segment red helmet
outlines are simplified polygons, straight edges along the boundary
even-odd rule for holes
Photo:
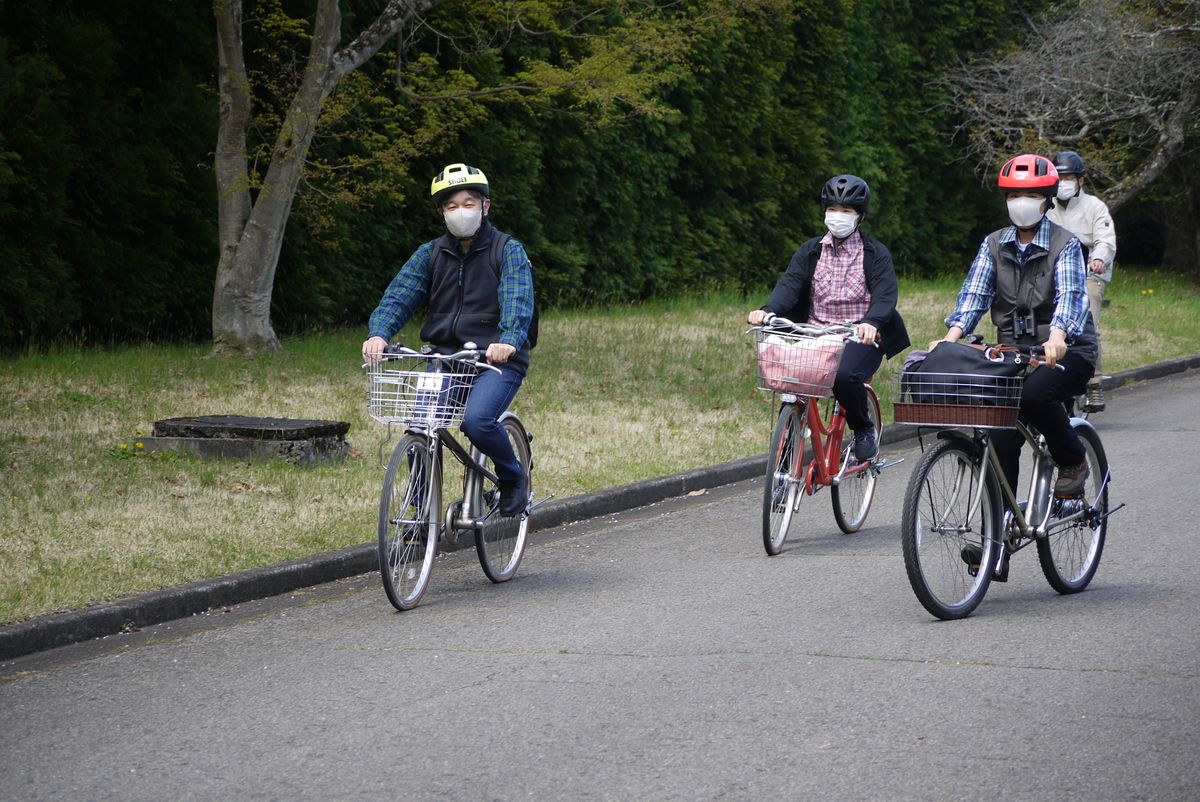
[[[1023,191],[1034,192],[1050,197],[1056,196],[1059,180],[1058,172],[1053,164],[1046,158],[1033,154],[1022,154],[1012,158],[1005,163],[1000,170],[998,178],[998,186],[1001,192]]]

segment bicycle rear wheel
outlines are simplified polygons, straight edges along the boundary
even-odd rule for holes
[[[488,522],[481,528],[476,530],[476,548],[481,567],[492,582],[498,583],[510,580],[519,567],[525,549],[529,523],[529,513],[527,508],[519,517],[501,518],[495,511],[499,503],[499,491],[495,484],[488,479],[481,477],[482,493],[482,508],[485,515],[490,515]],[[499,421],[525,474],[530,494],[532,494],[532,458],[529,438],[520,420],[513,416],[509,416]]]
[[[428,438],[423,435],[408,434],[401,439],[393,453],[386,472],[381,495],[378,532],[379,563],[385,591],[390,602],[399,610],[408,610],[417,605],[427,588],[438,543],[441,485],[438,467],[431,458]]]
[[[978,450],[971,444],[957,439],[943,439],[927,450],[914,470],[906,492],[902,520],[902,547],[908,579],[918,599],[928,612],[943,620],[962,618],[970,614],[982,599],[990,583],[997,554],[997,535],[1000,519],[999,489],[992,478],[984,484],[981,502],[972,516],[971,505],[979,490],[981,475]]]
[[[846,477],[831,488],[831,498],[835,520],[840,529],[847,534],[857,532],[864,523],[872,504],[876,488],[877,474],[872,468],[868,468]],[[867,413],[876,432],[876,456],[882,436],[883,427],[878,398],[873,388],[867,385],[866,389],[868,398]],[[843,460],[849,459],[852,453],[852,443],[844,449]]]
[[[1046,579],[1055,590],[1063,594],[1077,593],[1087,587],[1097,570],[1106,538],[1107,518],[1102,517],[1108,510],[1108,488],[1104,481],[1108,471],[1107,459],[1099,436],[1089,424],[1075,425],[1075,430],[1084,446],[1089,472],[1082,501],[1067,499],[1052,499],[1051,504],[1052,515],[1050,526],[1054,525],[1053,518],[1054,514],[1069,514],[1081,506],[1096,508],[1096,515],[1085,516],[1063,529],[1036,541],[1039,560]]]
[[[767,554],[773,556],[780,553],[793,517],[804,494],[804,475],[811,450],[804,418],[806,407],[803,403],[782,405],[773,434],[769,451],[763,502],[763,543]]]

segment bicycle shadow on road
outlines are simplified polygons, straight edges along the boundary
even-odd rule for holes
[[[780,559],[789,557],[820,556],[824,557],[880,555],[885,554],[900,557],[901,549],[899,527],[892,524],[866,525],[857,532],[850,534],[842,533],[832,521],[823,521],[820,527],[804,532],[790,534],[784,544],[781,554],[770,559]],[[803,530],[802,521],[792,525]],[[761,535],[752,542],[761,545]]]

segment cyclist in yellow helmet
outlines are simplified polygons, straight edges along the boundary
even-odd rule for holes
[[[522,243],[490,225],[491,200],[489,183],[482,170],[461,162],[447,165],[431,182],[430,194],[445,228],[444,234],[419,246],[395,276],[369,320],[368,337],[361,347],[366,360],[377,359],[389,342],[423,305],[428,311],[419,337],[440,351],[455,352],[471,341],[486,351],[486,358],[502,372],[482,371],[475,382],[463,416],[462,430],[472,442],[493,461],[501,490],[500,513],[507,516],[519,515],[529,501],[524,472],[498,420],[511,403],[525,377],[529,364],[535,305],[531,265]]]

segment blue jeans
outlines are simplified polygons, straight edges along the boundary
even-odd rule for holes
[[[485,369],[481,371],[475,381],[467,402],[461,428],[471,442],[493,461],[495,472],[500,481],[507,483],[519,481],[523,474],[523,469],[502,426],[496,421],[505,412],[517,393],[524,377],[521,373],[506,365],[498,365],[500,373]]]

